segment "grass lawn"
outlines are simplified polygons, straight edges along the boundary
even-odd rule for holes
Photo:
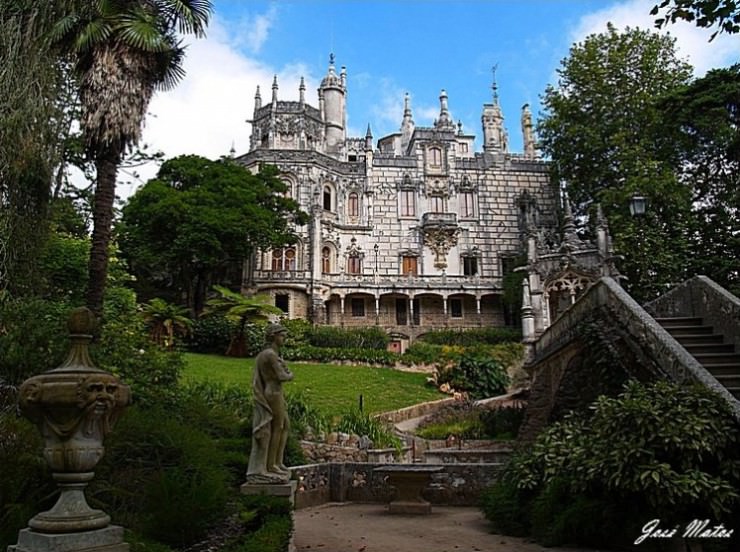
[[[427,401],[447,397],[432,387],[425,385],[425,374],[403,372],[387,368],[322,364],[309,364],[290,362],[289,367],[296,379],[283,385],[287,393],[302,393],[308,403],[326,415],[339,416],[358,405],[359,395],[363,394],[364,410],[370,413],[388,411]],[[238,359],[213,355],[185,353],[186,367],[183,376],[183,382],[213,382],[238,385],[250,390],[254,359]]]

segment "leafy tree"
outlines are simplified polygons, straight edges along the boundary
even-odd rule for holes
[[[54,168],[59,159],[58,148],[57,123],[61,116],[60,103],[54,100],[59,96],[64,76],[54,51],[46,37],[54,22],[70,2],[49,3],[41,0],[0,0],[0,289],[6,289],[16,295],[34,293],[40,278],[35,262],[43,246],[48,230],[47,220],[50,185]]]
[[[246,325],[251,322],[268,320],[270,314],[283,315],[283,311],[270,303],[270,297],[266,295],[257,295],[246,297],[217,284],[214,288],[220,296],[209,300],[207,313],[222,314],[228,319],[236,321],[238,325],[238,331],[233,337],[225,355],[239,357],[246,356]]]
[[[57,22],[53,35],[62,50],[71,55],[78,78],[82,127],[87,155],[94,160],[97,179],[93,212],[93,229],[87,297],[88,306],[97,314],[101,314],[108,264],[108,245],[110,241],[116,178],[119,164],[127,148],[137,143],[148,104],[155,90],[172,88],[183,75],[182,62],[185,50],[177,33],[191,33],[202,37],[211,9],[209,0],[100,0],[92,3],[80,3]]]
[[[729,68],[712,70],[704,77],[677,89],[663,98],[659,105],[663,115],[663,138],[676,154],[675,164],[679,169],[681,182],[692,190],[693,215],[691,220],[690,247],[690,272],[707,275],[736,294],[740,294],[740,64]]]
[[[687,258],[687,242],[685,234],[690,207],[690,192],[678,183],[672,163],[672,152],[668,145],[657,141],[662,115],[655,98],[687,83],[691,73],[690,67],[675,56],[674,39],[637,29],[627,29],[620,34],[610,23],[605,33],[592,35],[571,48],[569,56],[562,61],[557,86],[548,86],[544,96],[545,113],[538,128],[543,150],[552,158],[552,177],[555,182],[566,181],[577,213],[582,215],[597,202],[601,203],[610,225],[616,251],[627,256],[619,268],[628,278],[629,291],[640,300],[660,292],[662,285],[682,280]],[[631,218],[628,212],[628,199],[639,192],[650,200],[649,212],[642,221]]]
[[[718,27],[710,37],[710,41],[714,39],[718,33],[724,32],[732,34],[740,32],[740,3],[736,0],[663,0],[652,8],[651,15],[658,15],[661,9],[668,8],[665,14],[655,20],[656,27],[660,28],[674,23],[678,20],[684,20],[690,22],[695,22],[698,27],[705,28]]]
[[[137,191],[123,209],[120,231],[122,249],[139,281],[152,282],[183,294],[188,305],[197,316],[203,309],[206,293],[212,284],[223,282],[229,269],[241,270],[241,262],[259,248],[263,249],[282,246],[295,240],[289,223],[303,224],[308,220],[295,201],[284,196],[287,187],[277,177],[277,169],[265,166],[258,175],[252,175],[247,169],[230,159],[213,161],[197,156],[181,156],[164,162],[157,176]]]
[[[189,334],[193,325],[193,321],[189,318],[187,309],[178,305],[171,304],[159,298],[155,298],[142,306],[142,315],[149,329],[150,336],[153,342],[160,346],[169,349],[173,349],[177,336],[184,336]]]

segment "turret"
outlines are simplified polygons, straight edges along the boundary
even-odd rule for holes
[[[446,90],[442,89],[440,95],[440,117],[436,120],[434,125],[436,129],[443,130],[455,130],[455,125],[450,116],[448,105],[448,98]]]
[[[326,130],[325,135],[326,150],[330,153],[339,153],[344,146],[346,137],[345,132],[346,110],[345,98],[346,92],[346,71],[343,67],[341,76],[336,75],[334,63],[334,55],[331,53],[328,71],[321,83],[319,90],[320,98],[323,98],[323,116]]]
[[[415,124],[412,116],[412,112],[410,106],[410,97],[407,91],[404,97],[404,109],[403,118],[400,130],[401,134],[401,149],[405,152],[415,128]]]
[[[277,106],[278,96],[278,86],[277,75],[274,75],[274,77],[272,87],[272,106],[273,110],[275,110]]]
[[[260,86],[258,85],[257,84],[255,96],[254,107],[255,114],[262,106],[262,101],[260,91]]]
[[[494,66],[493,71],[492,95],[493,103],[484,105],[481,119],[482,123],[483,137],[483,147],[485,152],[498,153],[503,153],[508,151],[508,139],[506,131],[503,124],[503,116],[499,104],[497,86],[495,75],[496,68]]]
[[[305,92],[306,88],[305,84],[304,77],[301,77],[299,88],[299,103],[302,109],[305,105]]]
[[[532,115],[528,104],[524,104],[522,108],[522,114],[521,119],[523,142],[524,155],[529,158],[534,158],[537,154],[532,119]]]

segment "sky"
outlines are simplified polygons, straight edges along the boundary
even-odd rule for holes
[[[402,119],[404,93],[409,93],[416,126],[431,126],[439,111],[440,89],[447,90],[451,115],[463,123],[464,132],[476,134],[476,150],[481,149],[481,106],[492,99],[493,66],[511,151],[522,151],[520,117],[522,104],[529,103],[536,121],[541,110],[540,99],[547,85],[557,83],[557,69],[572,45],[591,34],[604,31],[609,20],[620,30],[627,26],[653,29],[653,18],[649,13],[656,0],[362,0],[318,0],[262,1],[214,0],[214,11],[206,39],[187,38],[186,76],[175,90],[154,95],[144,127],[143,141],[151,151],[161,150],[167,159],[182,154],[196,154],[215,159],[228,154],[233,145],[237,155],[247,153],[256,86],[260,85],[263,101],[270,100],[273,76],[277,74],[280,100],[297,100],[300,77],[306,78],[306,101],[317,107],[316,90],[327,70],[330,52],[335,54],[337,67],[347,67],[348,85],[347,104],[349,136],[364,136],[369,123],[375,140],[398,130]],[[711,68],[728,66],[740,61],[740,35],[721,35],[708,43],[711,32],[683,22],[670,26],[667,31],[676,38],[679,56],[691,63],[698,77]],[[149,165],[119,175],[118,195],[124,199],[156,172],[157,166]]]

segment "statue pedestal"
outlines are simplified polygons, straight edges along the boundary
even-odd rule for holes
[[[123,527],[112,525],[101,529],[80,532],[51,534],[37,532],[31,529],[24,529],[19,532],[18,543],[9,547],[6,552],[129,552],[129,545],[123,541],[124,535]]]
[[[292,480],[285,483],[263,484],[255,484],[245,483],[241,485],[240,490],[242,494],[249,495],[263,495],[283,497],[288,498],[291,506],[295,507],[295,495],[298,481]],[[295,552],[296,548],[294,543],[295,531],[292,531],[287,552]],[[293,516],[292,511],[290,516]],[[26,551],[17,551],[24,552]]]

